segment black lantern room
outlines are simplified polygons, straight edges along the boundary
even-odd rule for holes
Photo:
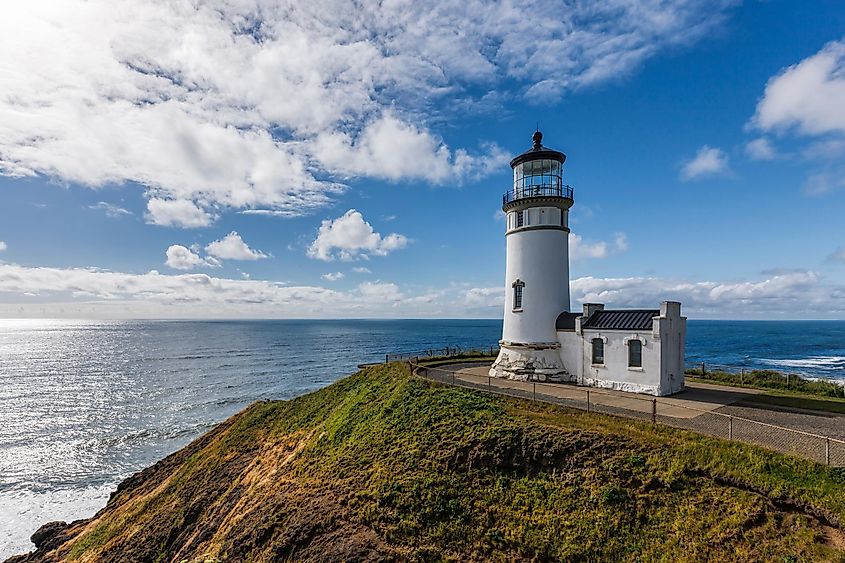
[[[511,160],[510,165],[513,170],[513,189],[504,195],[503,204],[524,198],[541,197],[559,197],[573,200],[573,191],[571,187],[563,184],[563,165],[567,156],[561,152],[549,148],[542,145],[543,135],[539,130],[532,135],[533,147]]]

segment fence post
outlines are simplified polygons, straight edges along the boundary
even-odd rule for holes
[[[586,392],[587,404],[587,412],[590,412],[591,410],[590,399],[590,390],[587,390]]]
[[[389,363],[389,354],[385,354],[385,364]]]
[[[786,375],[786,384],[787,388],[789,388],[790,382],[790,375],[788,372]]]
[[[536,382],[533,382],[533,386],[532,401],[536,402]]]
[[[455,381],[456,377],[455,371],[452,371],[451,374],[452,385],[454,386],[455,385]]]
[[[826,440],[825,455],[826,465],[830,466],[830,438],[826,436]]]
[[[706,376],[705,362],[702,362],[701,365],[701,369],[702,377]]]
[[[492,394],[491,387],[491,379],[489,375],[488,376],[488,393],[491,394]]]
[[[729,416],[729,440],[732,441],[733,439],[733,416]]]
[[[741,369],[740,378],[740,383],[743,384],[744,382],[744,377],[745,369],[743,368]]]
[[[655,398],[656,399],[652,399],[652,423],[656,425],[657,405],[657,399]]]

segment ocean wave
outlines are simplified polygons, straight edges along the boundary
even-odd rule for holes
[[[811,357],[792,359],[774,359],[762,358],[758,361],[771,365],[781,367],[816,369],[831,370],[845,370],[845,356],[816,356]]]

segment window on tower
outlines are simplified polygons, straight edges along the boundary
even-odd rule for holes
[[[512,284],[513,290],[513,310],[515,311],[522,310],[523,302],[523,289],[525,285],[521,280],[517,280]]]
[[[516,224],[517,228],[524,226],[524,217],[525,211],[518,211],[516,214]]]
[[[604,364],[604,341],[600,338],[592,338],[592,364]]]

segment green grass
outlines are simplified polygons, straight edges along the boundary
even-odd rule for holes
[[[835,383],[824,381],[806,379],[794,374],[790,374],[788,381],[784,373],[768,370],[751,370],[741,374],[707,370],[703,378],[701,369],[687,369],[686,373],[691,379],[709,383],[716,383],[734,386],[783,391],[798,395],[831,398],[845,398],[845,387]]]
[[[361,558],[360,545],[377,545],[378,559],[480,561],[730,561],[845,560],[825,539],[828,532],[808,511],[832,522],[845,521],[845,475],[831,468],[735,442],[728,442],[666,427],[445,386],[411,377],[404,363],[371,367],[317,392],[290,401],[256,403],[237,416],[225,430],[164,474],[149,477],[157,488],[142,499],[130,488],[113,497],[92,534],[82,534],[63,549],[88,560],[144,560],[162,552],[168,560],[207,558],[254,561]],[[106,554],[92,535],[103,529],[120,541]],[[329,558],[325,550],[338,546],[351,550]]]

